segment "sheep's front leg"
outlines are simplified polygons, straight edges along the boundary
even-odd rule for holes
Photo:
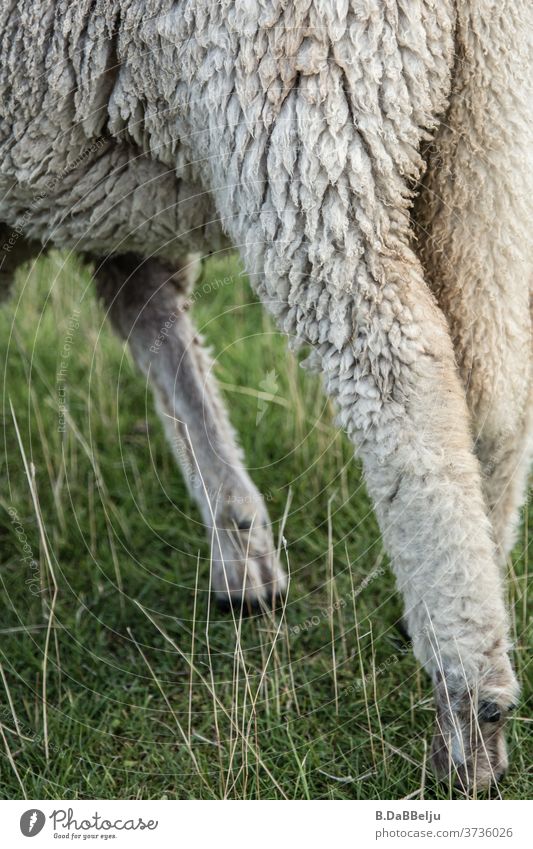
[[[405,603],[405,614],[414,652],[433,679],[437,710],[437,726],[432,751],[434,767],[445,779],[450,775],[462,788],[482,788],[498,780],[507,766],[503,724],[517,697],[517,686],[509,658],[508,624],[501,577],[483,495],[479,463],[473,451],[465,393],[458,374],[447,324],[424,280],[418,260],[391,229],[387,246],[377,238],[366,246],[364,261],[355,267],[333,251],[331,261],[323,262],[318,246],[300,235],[300,246],[286,262],[287,278],[278,276],[285,266],[280,240],[267,243],[264,250],[265,277],[254,276],[265,299],[277,313],[282,326],[313,346],[312,363],[323,372],[326,389],[340,407],[340,422],[351,437],[363,462],[366,480]],[[306,219],[296,217],[298,234],[303,233]]]
[[[405,612],[414,651],[434,679],[437,708],[437,730],[433,745],[433,760],[440,774],[455,773],[459,784],[481,787],[499,778],[507,766],[502,724],[517,696],[517,688],[508,657],[508,627],[502,588],[482,492],[478,462],[473,454],[466,401],[455,367],[452,346],[445,323],[415,265],[382,264],[387,278],[396,284],[383,287],[379,300],[361,298],[354,318],[354,338],[339,351],[331,343],[319,349],[329,391],[337,397],[342,419],[359,448],[368,484],[405,603]]]
[[[480,472],[471,441],[465,393],[456,372],[452,344],[445,320],[424,282],[421,266],[410,247],[409,192],[421,175],[419,151],[427,116],[442,113],[453,51],[453,18],[446,19],[446,4],[438,5],[443,25],[417,70],[415,86],[407,69],[420,47],[418,29],[380,9],[348,11],[347,27],[316,25],[316,14],[291,17],[291,6],[272,30],[289,51],[282,64],[269,59],[252,78],[249,44],[255,22],[243,15],[228,32],[228,78],[212,75],[195,104],[195,161],[205,162],[205,183],[212,188],[219,215],[234,243],[240,246],[253,283],[286,332],[312,347],[328,391],[340,406],[340,418],[363,458],[366,478],[403,596],[414,652],[434,679],[439,725],[433,750],[437,769],[448,774],[448,760],[464,784],[486,785],[506,768],[501,722],[516,697],[516,684],[508,656],[508,625],[502,587],[481,487]],[[396,50],[378,58],[384,82],[376,80],[360,50],[370,31],[384,34],[397,25]],[[436,77],[432,49],[441,51],[442,80]],[[270,30],[259,24],[257,44],[269,44]],[[221,103],[220,90],[230,93]]]
[[[238,601],[243,597],[248,602],[267,601],[285,588],[285,576],[278,562],[269,519],[263,499],[244,467],[242,455],[211,371],[211,365],[189,315],[186,293],[187,266],[176,272],[156,260],[143,261],[134,256],[111,258],[96,269],[99,290],[109,308],[112,321],[123,337],[127,339],[136,362],[152,383],[158,411],[190,492],[198,505],[212,545],[212,586],[219,599]]]

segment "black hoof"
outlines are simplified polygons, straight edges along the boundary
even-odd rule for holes
[[[246,618],[262,614],[265,606],[268,606],[270,602],[267,599],[262,602],[255,600],[251,601],[247,599],[244,600],[239,597],[225,597],[215,596],[217,606],[220,611],[226,614],[232,612],[236,613],[240,615],[242,609],[242,615]]]
[[[398,644],[406,646],[411,644],[412,641],[406,626],[405,620],[403,618],[394,622],[394,628],[398,635],[397,640]]]
[[[498,722],[501,718],[502,714],[500,707],[494,702],[482,701],[479,706],[478,716],[481,721],[492,723]]]

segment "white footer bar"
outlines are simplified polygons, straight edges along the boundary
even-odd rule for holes
[[[524,848],[533,846],[533,803],[516,801],[442,802],[308,801],[123,801],[119,800],[89,801],[36,801],[0,801],[1,843],[7,848],[25,846],[43,847],[67,845],[134,847],[189,847],[198,845],[212,849],[332,849],[365,849],[369,847],[436,847],[474,847],[479,846]]]

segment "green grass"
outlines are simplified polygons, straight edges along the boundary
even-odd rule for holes
[[[3,383],[0,522],[2,587],[0,713],[4,739],[0,739],[1,796],[40,798],[418,798],[447,798],[450,791],[434,782],[426,760],[434,713],[429,683],[411,655],[399,645],[395,626],[402,609],[351,445],[338,431],[317,379],[304,373],[257,302],[232,256],[209,263],[199,287],[195,315],[215,354],[217,372],[245,450],[251,474],[267,500],[277,533],[288,504],[285,530],[291,582],[285,618],[253,617],[236,630],[232,617],[208,606],[209,553],[200,522],[165,441],[143,380],[106,323],[92,292],[89,273],[74,261],[56,253],[19,277],[14,297],[0,310],[1,360],[6,363]],[[527,714],[527,524],[513,558],[509,591],[516,642],[515,662],[524,687],[523,702],[508,731],[512,767],[500,791],[505,798],[528,798],[531,793],[532,734]],[[81,309],[64,369],[68,411],[65,433],[59,432],[57,371],[74,310]],[[256,427],[257,395],[265,381],[276,384],[275,397]],[[17,437],[9,401],[14,407],[22,448]]]

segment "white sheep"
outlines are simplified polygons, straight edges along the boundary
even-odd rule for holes
[[[530,309],[532,188],[526,152],[530,149],[528,42],[531,11],[526,0],[130,0],[3,0],[0,30],[0,218],[2,229],[1,279],[7,279],[36,242],[79,250],[95,258],[98,285],[116,327],[128,338],[135,360],[151,378],[167,431],[213,540],[213,583],[218,594],[259,600],[285,587],[262,498],[249,477],[186,306],[197,262],[185,256],[231,243],[239,249],[254,286],[294,345],[310,346],[310,363],[323,372],[326,391],[336,399],[340,421],[355,443],[405,603],[405,615],[415,654],[433,678],[438,709],[433,758],[437,771],[447,774],[450,761],[463,785],[485,786],[506,770],[503,719],[516,698],[500,564],[508,555],[525,486],[529,438],[531,349]]]

